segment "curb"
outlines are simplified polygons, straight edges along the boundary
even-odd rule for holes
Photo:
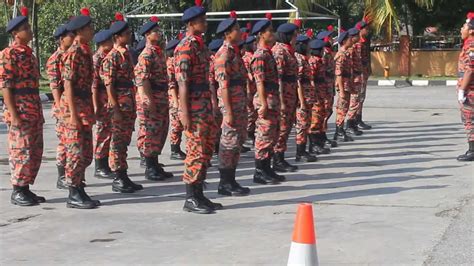
[[[368,83],[369,86],[456,86],[457,84],[457,80],[369,80]]]

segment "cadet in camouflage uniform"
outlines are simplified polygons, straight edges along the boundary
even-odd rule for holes
[[[108,97],[105,85],[104,84],[100,77],[100,73],[103,61],[106,56],[113,47],[112,34],[110,30],[104,30],[97,32],[93,39],[98,48],[93,57],[94,72],[92,85],[92,89],[94,109],[96,116],[96,118],[95,151],[94,149],[95,161],[95,177],[109,179],[113,177],[109,164],[109,155],[111,135],[111,121],[107,106],[108,102]]]
[[[154,181],[161,181],[173,177],[173,174],[165,171],[158,163],[158,158],[165,143],[169,125],[168,100],[168,83],[165,56],[159,45],[161,37],[160,30],[157,23],[159,18],[153,17],[140,29],[140,33],[146,40],[146,46],[139,56],[137,65],[135,67],[135,80],[138,88],[137,99],[137,107],[139,124],[139,128],[137,136],[137,146],[140,153],[144,156],[146,164],[145,178]]]
[[[121,14],[117,13],[116,20],[110,28],[114,39],[114,48],[107,55],[103,61],[100,75],[106,87],[108,96],[108,111],[112,116],[111,141],[110,146],[109,157],[110,167],[114,174],[114,180],[112,184],[112,190],[116,192],[125,193],[131,193],[143,189],[143,185],[137,184],[130,180],[127,172],[128,166],[127,161],[127,155],[128,145],[130,144],[136,116],[134,77],[133,64],[131,56],[127,46],[129,44],[131,36],[131,30]]]
[[[8,128],[8,148],[11,173],[11,182],[13,186],[13,190],[10,203],[21,206],[30,206],[45,202],[45,198],[37,195],[29,190],[29,185],[33,184],[41,164],[43,149],[43,128],[44,120],[39,93],[39,70],[36,59],[28,45],[33,36],[28,20],[26,8],[22,8],[22,15],[16,17],[9,21],[6,30],[14,40],[12,44],[0,52],[0,88],[2,89],[5,103],[4,118]]]
[[[174,63],[174,50],[179,43],[179,39],[173,39],[168,42],[165,49],[167,54],[167,62],[166,60],[168,79],[169,110],[170,128],[169,136],[170,138],[171,151],[170,160],[183,160],[186,158],[186,154],[181,150],[181,146],[183,127],[179,118],[179,106],[178,87],[175,76]]]
[[[246,93],[247,77],[247,73],[237,45],[240,41],[241,33],[235,12],[231,12],[231,18],[222,21],[218,26],[216,34],[223,35],[224,39],[223,44],[216,54],[214,60],[215,74],[215,78],[219,86],[217,91],[220,108],[224,118],[221,127],[222,131],[220,139],[219,154],[219,162],[220,182],[218,188],[218,194],[228,196],[242,196],[250,194],[250,189],[242,187],[236,181],[236,170],[240,156],[240,150],[245,140],[247,133]]]
[[[351,96],[349,110],[348,115],[349,117],[347,121],[346,132],[351,135],[355,135],[358,136],[364,133],[358,129],[357,121],[356,120],[357,114],[360,109],[361,97],[361,91],[364,77],[363,76],[363,69],[360,52],[355,45],[360,42],[359,36],[360,30],[353,28],[348,30],[349,36],[353,45],[349,50],[349,54],[352,62],[351,87],[354,92]]]
[[[257,119],[257,113],[253,103],[255,95],[257,91],[255,81],[252,73],[251,66],[251,62],[255,49],[255,40],[256,40],[255,36],[250,36],[245,40],[244,49],[244,54],[242,58],[247,72],[247,117],[248,123],[247,127],[248,137],[252,142],[253,145],[255,142],[255,123]]]
[[[187,155],[185,161],[185,167],[183,179],[186,185],[186,198],[183,210],[196,213],[207,214],[211,213],[218,209],[222,209],[222,205],[209,200],[203,193],[203,183],[206,178],[208,165],[213,154],[215,135],[217,130],[212,110],[211,98],[212,94],[209,88],[209,52],[201,36],[207,29],[206,11],[202,6],[197,5],[184,10],[182,21],[187,25],[187,33],[175,50],[175,73],[179,88],[179,96],[181,117],[187,141],[186,146]]]
[[[256,123],[255,158],[255,171],[253,179],[254,183],[267,184],[277,184],[286,179],[284,176],[276,174],[271,165],[271,160],[279,133],[280,96],[278,80],[278,75],[276,63],[271,50],[271,45],[273,45],[275,40],[274,32],[271,21],[271,14],[267,14],[267,19],[258,21],[252,28],[252,34],[257,36],[258,42],[257,49],[254,54],[251,63],[252,72],[255,79],[257,90],[254,100],[254,105],[257,110],[258,116]]]
[[[211,97],[212,103],[214,116],[217,127],[218,127],[216,133],[214,140],[211,141],[215,144],[214,149],[214,153],[218,155],[219,149],[219,144],[221,133],[221,125],[223,120],[223,116],[218,106],[217,92],[218,84],[215,78],[215,53],[219,50],[223,43],[223,39],[215,39],[210,42],[208,47],[210,52],[209,67],[209,82],[210,88],[212,95],[212,99]]]
[[[91,88],[93,77],[93,69],[92,54],[88,43],[93,39],[94,31],[88,9],[81,9],[81,16],[74,17],[67,25],[67,30],[73,32],[75,36],[74,42],[64,55],[64,70],[63,74],[64,84],[64,92],[61,97],[60,106],[63,117],[64,124],[63,141],[65,143],[67,160],[65,170],[66,180],[69,186],[69,196],[67,202],[67,207],[73,208],[86,209],[96,208],[100,205],[99,201],[91,199],[86,193],[84,189],[85,173],[87,167],[91,164],[93,156],[92,129],[93,124],[95,123]]]
[[[61,25],[55,30],[54,36],[58,43],[58,49],[48,58],[46,65],[46,71],[54,100],[52,108],[52,115],[55,120],[56,118],[56,128],[55,128],[59,142],[56,151],[56,164],[58,172],[57,188],[62,189],[68,189],[65,179],[66,149],[61,140],[63,132],[63,124],[62,117],[59,106],[61,96],[64,91],[62,76],[63,66],[63,56],[66,50],[71,46],[74,39],[74,35],[66,29],[66,25]]]
[[[278,27],[277,32],[279,41],[272,47],[272,52],[277,64],[279,91],[280,89],[280,102],[281,106],[279,120],[279,136],[276,144],[274,148],[273,168],[278,172],[292,172],[297,170],[297,167],[290,164],[285,160],[284,155],[287,149],[287,142],[296,117],[296,107],[298,99],[297,94],[297,62],[294,53],[294,46],[296,42],[296,31],[298,28],[294,23],[284,23]]]
[[[468,13],[466,22],[461,29],[461,36],[464,41],[464,44],[461,52],[459,56],[458,67],[458,85],[457,83],[458,100],[461,110],[461,117],[467,134],[467,138],[469,147],[467,152],[465,154],[458,156],[457,161],[474,161],[474,12]]]

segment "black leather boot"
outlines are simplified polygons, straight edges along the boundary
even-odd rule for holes
[[[95,171],[94,176],[98,178],[108,179],[112,179],[114,178],[112,172],[109,167],[108,162],[108,157],[104,157],[106,158],[95,159]]]
[[[362,118],[362,114],[358,114],[360,115],[357,115],[356,120],[356,124],[360,129],[364,130],[368,130],[372,129],[372,126],[365,123]]]
[[[298,144],[297,147],[296,156],[295,160],[298,162],[302,161],[303,162],[315,162],[317,161],[317,157],[313,155],[312,155],[306,151],[306,144]]]
[[[80,187],[71,185],[70,187],[69,185],[69,195],[66,206],[69,208],[86,209],[90,209],[97,208],[97,204],[83,195],[86,193],[82,193],[81,189]]]
[[[129,181],[128,175],[126,174],[126,170],[119,170],[114,173],[115,177],[112,184],[112,191],[122,193],[132,193],[136,191]]]
[[[223,209],[223,205],[219,203],[213,202],[204,195],[204,183],[199,183],[194,186],[195,190],[195,195],[201,199],[205,205],[212,209],[213,210],[219,210]]]
[[[65,170],[64,166],[61,165],[57,165],[58,177],[56,187],[59,189],[68,189],[68,185],[65,179]]]
[[[311,134],[310,137],[312,145],[310,151],[310,153],[317,154],[328,154],[330,153],[330,149],[325,145],[325,141],[322,134]]]
[[[245,187],[239,186],[241,185],[237,183],[235,179],[235,169],[219,169],[220,175],[220,182],[218,188],[218,194],[226,196],[245,196],[249,194],[250,193],[250,189]]]
[[[458,161],[474,161],[474,141],[470,141],[472,142],[469,142],[469,149],[466,153],[459,156],[457,158]]]
[[[263,163],[265,171],[267,171],[273,179],[279,182],[283,182],[287,179],[286,178],[284,175],[280,175],[276,173],[276,172],[272,167],[271,159],[269,158],[265,160],[264,161]]]
[[[252,149],[243,145],[242,146],[241,144],[240,153],[246,153],[250,151]]]
[[[169,179],[174,177],[173,173],[165,171],[164,169],[164,165],[160,163],[159,162],[158,156],[156,156],[157,168],[158,173],[163,176],[164,176],[165,179]]]
[[[214,210],[207,206],[202,199],[199,198],[196,194],[196,190],[195,185],[197,184],[186,184],[186,199],[183,208],[184,211],[189,212],[201,214],[209,214],[214,212]]]
[[[333,148],[336,147],[338,147],[338,145],[337,141],[328,139],[326,132],[325,132],[321,134],[323,135],[322,136],[326,144]]]
[[[269,168],[271,171],[271,168],[265,164],[270,161],[268,159],[262,160],[255,159],[255,172],[253,177],[253,181],[254,183],[263,184],[279,184],[279,181],[270,174]]]
[[[31,197],[37,202],[39,203],[43,203],[47,201],[46,200],[44,197],[40,196],[39,196],[31,191],[29,187],[29,185],[28,185],[24,187],[24,193],[28,194]]]
[[[346,142],[351,141],[353,141],[353,138],[347,135],[343,127],[343,125],[341,126],[336,126],[336,131],[334,135],[333,140]]]
[[[363,132],[359,130],[356,124],[356,121],[351,119],[347,121],[346,132],[348,134],[352,135],[359,136],[363,134]]]
[[[171,152],[170,159],[173,160],[185,160],[186,156],[186,154],[181,150],[180,145],[181,144],[171,144]]]
[[[33,206],[38,204],[38,201],[35,200],[32,195],[25,191],[27,191],[26,185],[25,187],[15,186],[13,186],[13,190],[11,196],[11,203],[15,205],[22,206]]]
[[[254,147],[255,144],[255,131],[249,131],[248,134],[248,141],[249,139]]]
[[[85,192],[85,188],[83,186],[79,186],[79,191],[84,199],[85,199],[92,202],[97,206],[101,206],[102,205],[100,201],[99,200],[95,200],[91,199],[89,195]]]
[[[164,175],[161,175],[158,171],[157,159],[154,157],[145,157],[146,166],[145,175],[145,179],[153,181],[163,181],[166,179]]]
[[[275,170],[277,172],[294,172],[298,169],[297,167],[290,164],[284,159],[284,153],[278,152],[274,154],[273,161],[273,170]]]

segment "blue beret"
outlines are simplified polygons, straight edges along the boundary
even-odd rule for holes
[[[208,46],[209,50],[213,51],[214,52],[218,51],[219,49],[223,44],[223,40],[221,39],[215,39],[211,41]]]
[[[100,31],[94,35],[93,41],[97,44],[99,44],[112,38],[112,32],[109,30],[102,30]]]
[[[255,23],[255,25],[253,26],[251,34],[254,35],[258,34],[259,33],[264,30],[271,25],[271,21],[267,19],[263,19],[265,20],[261,20]]]
[[[139,53],[145,48],[146,44],[146,38],[143,38],[143,39],[139,41],[135,47],[136,52]]]
[[[69,23],[66,25],[66,29],[69,31],[74,31],[82,28],[90,24],[92,20],[90,16],[86,16],[80,15],[82,16],[77,16],[71,19]]]
[[[192,20],[193,19],[206,14],[206,9],[201,6],[194,6],[187,9],[183,12],[182,21],[182,22],[186,23]]]
[[[66,28],[66,25],[63,24],[59,26],[55,31],[53,35],[55,39],[56,38],[57,39],[61,37],[69,32]]]
[[[24,16],[18,16],[9,21],[7,26],[6,30],[9,34],[11,32],[25,22],[29,21],[28,20],[28,17]]]
[[[296,39],[297,42],[305,42],[309,40],[309,37],[305,35],[298,35]]]
[[[110,29],[113,35],[119,34],[123,31],[128,28],[128,23],[124,21],[116,21],[111,25]]]
[[[342,32],[340,33],[338,38],[337,41],[339,44],[342,44],[344,40],[348,37],[349,33],[346,31],[344,32]]]
[[[283,23],[285,24],[281,24],[277,29],[277,32],[282,33],[288,34],[293,32],[299,28],[294,24],[292,23]]]
[[[254,42],[256,39],[256,37],[252,35],[253,36],[248,36],[245,41],[246,44],[250,44]]]
[[[152,30],[154,28],[158,26],[157,22],[150,21],[146,23],[140,28],[139,33],[140,35],[145,36],[145,34]]]
[[[352,28],[348,30],[348,34],[351,36],[353,36],[358,35],[360,31],[359,30],[355,28]]]
[[[173,39],[169,41],[166,45],[165,50],[174,50],[176,46],[180,43],[180,40],[176,39]]]
[[[325,46],[325,42],[321,40],[317,39],[315,40],[313,40],[309,42],[309,48],[312,49],[316,49],[314,50],[321,49]]]
[[[321,40],[331,35],[334,31],[322,31],[318,33],[316,37],[316,39],[320,39]]]
[[[216,32],[217,34],[221,34],[223,33],[232,27],[237,21],[237,19],[233,18],[229,18],[220,22],[217,28]]]

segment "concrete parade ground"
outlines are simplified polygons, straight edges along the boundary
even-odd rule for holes
[[[132,194],[112,193],[110,180],[100,180],[93,177],[93,164],[88,168],[86,178],[88,186],[85,190],[95,199],[102,200],[103,206],[94,210],[80,210],[66,208],[67,191],[56,189],[55,149],[57,144],[50,104],[44,104],[46,122],[44,130],[45,144],[42,167],[32,191],[46,197],[48,202],[32,207],[18,207],[10,204],[11,185],[9,181],[10,171],[8,166],[6,126],[1,122],[0,130],[0,265],[286,265],[298,202],[313,202],[319,265],[473,265],[473,195],[474,163],[456,162],[456,157],[467,150],[466,136],[461,122],[455,87],[369,87],[364,117],[374,128],[350,143],[342,143],[329,154],[319,156],[319,163],[297,163],[300,171],[286,175],[288,181],[278,185],[258,185],[251,182],[254,169],[253,151],[242,155],[237,176],[241,184],[252,188],[251,196],[237,198],[222,197],[217,194],[218,172],[216,167],[210,167],[206,193],[212,200],[223,204],[225,209],[208,216],[182,212],[185,193],[181,178],[183,168],[182,161],[169,161],[169,143],[159,159],[175,176],[171,181],[155,182],[144,181],[144,169],[139,167],[135,134],[129,150],[129,173],[132,179],[144,185],[145,189]],[[294,163],[295,143],[293,134],[286,155],[290,163]],[[332,116],[330,134],[332,138],[335,115]]]

